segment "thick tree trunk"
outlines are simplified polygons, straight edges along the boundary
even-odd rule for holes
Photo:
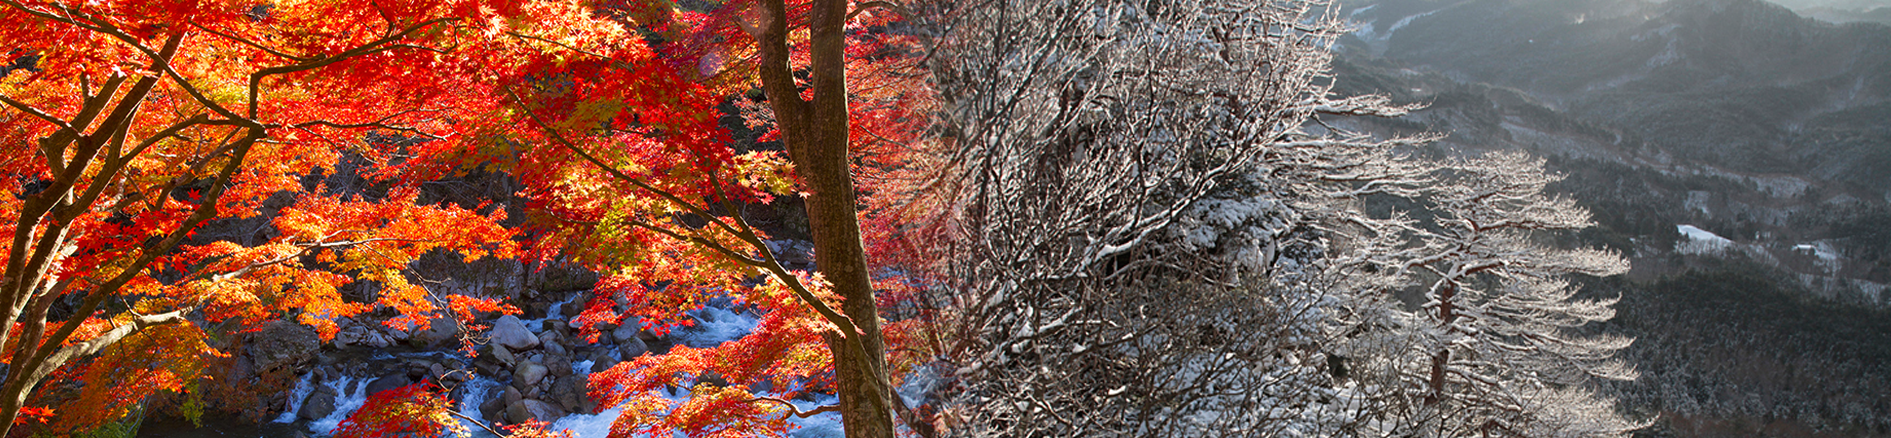
[[[829,337],[828,344],[834,359],[840,410],[847,438],[891,438],[895,436],[890,386],[885,363],[885,347],[858,222],[856,198],[849,162],[849,121],[844,58],[845,39],[844,28],[848,5],[846,0],[815,0],[810,16],[810,83],[813,93],[811,101],[802,99],[790,67],[785,6],[782,0],[765,0],[761,5],[767,17],[756,34],[762,54],[761,73],[764,89],[776,116],[779,130],[799,174],[808,188],[807,210],[817,264],[835,292],[843,298],[842,312],[859,331]]]

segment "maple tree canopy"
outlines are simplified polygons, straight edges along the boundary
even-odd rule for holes
[[[807,193],[780,147],[739,148],[721,119],[735,111],[764,145],[780,140],[771,111],[746,95],[758,87],[752,1],[736,0],[705,11],[677,11],[667,2],[622,2],[428,0],[235,2],[218,0],[94,1],[0,0],[0,103],[0,180],[11,196],[0,196],[0,233],[10,236],[0,297],[7,373],[0,389],[0,424],[42,423],[53,432],[80,431],[115,421],[151,394],[191,387],[218,350],[216,327],[250,327],[282,318],[314,328],[325,341],[336,335],[338,319],[386,308],[398,315],[384,322],[398,331],[445,323],[468,325],[482,312],[517,312],[492,298],[437,293],[404,270],[425,253],[448,252],[467,259],[569,257],[605,274],[594,300],[575,319],[593,339],[599,324],[640,320],[656,331],[691,322],[683,313],[722,296],[759,309],[763,319],[752,335],[720,346],[642,357],[593,376],[592,394],[606,406],[629,403],[616,434],[783,434],[792,405],[750,389],[765,384],[778,396],[831,388],[833,363],[824,338],[853,328],[820,275],[786,271],[765,246],[769,235],[731,213]],[[917,37],[890,30],[896,14],[864,7],[847,17],[848,137],[866,240],[884,300],[894,304],[927,271],[913,238],[925,214],[906,195],[928,108]],[[501,171],[523,183],[528,239],[497,206],[422,202],[417,184],[478,168]],[[359,159],[378,189],[369,194],[331,190],[320,183],[345,159]],[[250,236],[193,236],[206,223],[268,218],[267,231]],[[786,35],[795,68],[807,68],[810,39],[805,31]],[[427,390],[408,388],[409,403],[376,404],[393,410],[435,406]],[[805,27],[812,5],[798,1],[784,6],[789,28]],[[666,385],[690,385],[696,395],[678,404],[655,394]],[[897,344],[913,337],[915,321],[891,321],[887,331]],[[343,298],[342,288],[365,281],[375,292],[368,302]],[[900,369],[927,357],[922,348],[901,348]],[[348,430],[390,431],[370,418]],[[729,384],[699,384],[711,372]]]
[[[515,232],[499,225],[505,213],[491,206],[422,205],[411,180],[385,179],[385,190],[372,197],[330,192],[318,183],[345,156],[364,157],[375,178],[390,178],[412,143],[444,145],[466,142],[466,122],[500,110],[493,92],[495,50],[473,50],[507,27],[506,17],[529,17],[523,2],[429,1],[243,3],[220,1],[58,2],[0,1],[0,48],[11,63],[0,80],[6,111],[0,121],[0,173],[11,196],[0,196],[1,232],[11,236],[0,303],[4,303],[6,379],[0,395],[5,424],[55,416],[54,432],[82,430],[115,420],[150,393],[193,385],[207,358],[225,354],[206,343],[211,325],[287,319],[315,328],[325,340],[336,334],[336,320],[382,307],[400,315],[385,322],[395,329],[424,328],[449,312],[448,323],[470,322],[474,312],[508,310],[491,299],[436,295],[401,271],[422,254],[441,250],[469,258],[517,256]],[[192,237],[205,222],[252,219],[268,213],[270,232],[238,238]],[[355,282],[369,282],[377,292],[369,303],[344,300],[338,289]]]

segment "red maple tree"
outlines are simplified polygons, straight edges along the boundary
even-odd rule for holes
[[[147,395],[185,388],[213,355],[208,325],[291,319],[332,338],[336,319],[383,307],[396,310],[398,328],[423,327],[445,312],[466,323],[477,312],[501,309],[489,299],[434,295],[401,272],[423,253],[445,250],[471,258],[521,256],[500,209],[419,204],[411,185],[477,164],[502,168],[524,183],[538,232],[530,256],[568,255],[608,274],[595,300],[577,320],[588,329],[637,317],[655,331],[691,322],[684,313],[722,296],[762,309],[762,322],[751,336],[719,346],[640,358],[594,376],[593,393],[606,404],[629,403],[614,435],[684,432],[696,435],[782,434],[793,407],[779,399],[807,389],[837,391],[849,436],[890,436],[898,399],[891,392],[899,367],[927,354],[917,348],[889,363],[887,339],[910,339],[897,322],[890,338],[882,326],[876,289],[899,290],[925,271],[902,198],[906,156],[927,121],[914,37],[886,30],[895,15],[870,3],[731,1],[706,11],[675,11],[665,2],[601,4],[543,1],[319,1],[256,5],[208,0],[118,1],[0,0],[1,44],[11,64],[0,78],[0,134],[12,150],[0,156],[9,242],[0,297],[6,375],[0,383],[0,436],[20,418],[56,419],[65,432],[114,421]],[[768,249],[768,233],[749,224],[740,212],[783,196],[805,198],[819,273],[792,272]],[[303,181],[329,172],[345,153],[367,157],[394,188],[378,199],[327,194]],[[786,150],[739,150],[720,120],[731,101]],[[207,222],[268,214],[277,233],[254,239],[192,239]],[[383,430],[386,409],[445,410],[424,390],[389,395],[348,430]],[[344,300],[337,288],[365,279],[382,290],[371,304]],[[678,405],[651,393],[667,385],[689,386],[695,396]],[[293,204],[273,210],[264,201],[282,193],[297,194]],[[739,99],[760,86],[767,104]],[[712,372],[727,385],[698,382]],[[363,141],[368,135],[412,141]]]
[[[903,346],[889,363],[887,341],[917,339],[917,320],[881,322],[880,303],[905,299],[929,266],[912,236],[926,234],[911,224],[928,213],[910,207],[911,155],[930,119],[918,37],[889,31],[899,16],[885,9],[832,1],[785,3],[778,1],[729,1],[705,10],[675,10],[665,2],[633,2],[546,12],[509,33],[527,54],[535,50],[555,56],[528,57],[499,81],[514,110],[494,119],[484,146],[428,145],[423,153],[439,160],[411,166],[423,178],[468,163],[500,164],[523,183],[535,226],[535,257],[568,257],[603,273],[594,298],[574,320],[594,339],[599,325],[639,324],[658,333],[693,321],[685,314],[723,297],[757,310],[760,320],[753,333],[707,349],[679,346],[662,355],[635,358],[592,376],[591,389],[600,406],[625,406],[611,435],[780,436],[788,430],[787,416],[839,410],[849,436],[891,436],[899,399],[892,395],[893,377],[929,355],[923,346]],[[748,213],[781,202],[803,202],[819,272],[791,271],[771,247],[769,232],[748,222]],[[784,401],[804,391],[835,392],[841,403],[803,413]],[[750,129],[763,131],[753,144],[734,140],[721,118],[742,115]],[[692,395],[677,403],[661,394],[670,387],[688,388]]]
[[[385,168],[405,158],[401,143],[364,141],[370,134],[444,145],[463,141],[462,123],[500,108],[489,92],[491,53],[460,49],[490,36],[525,5],[506,1],[319,1],[265,4],[205,0],[111,1],[0,0],[0,54],[10,64],[0,72],[0,148],[0,210],[6,213],[0,233],[9,236],[0,291],[0,360],[7,364],[0,386],[0,437],[23,419],[42,419],[45,432],[66,434],[116,420],[153,392],[181,390],[197,379],[206,358],[223,354],[208,343],[214,324],[241,327],[283,318],[314,327],[324,339],[334,336],[336,319],[388,307],[402,315],[387,322],[402,329],[425,325],[448,312],[463,320],[500,307],[489,299],[436,296],[400,273],[421,254],[440,250],[472,257],[514,257],[519,250],[499,210],[416,204],[416,190],[396,183],[379,199],[327,194],[304,184],[304,179],[329,173],[343,154],[360,155]],[[270,214],[274,233],[239,239],[193,238],[194,232],[212,221],[250,218]],[[336,289],[359,280],[379,285],[378,299],[366,303],[345,301]],[[294,203],[276,210],[264,202],[280,193],[298,194]]]

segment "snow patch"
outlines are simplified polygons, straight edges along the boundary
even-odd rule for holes
[[[1793,251],[1799,253],[1816,257],[1816,262],[1826,275],[1837,275],[1843,266],[1840,255],[1836,248],[1828,241],[1821,240],[1808,244],[1800,244],[1792,247]]]
[[[1677,226],[1677,230],[1686,239],[1676,243],[1676,251],[1686,254],[1700,255],[1705,254],[1722,254],[1733,245],[1732,241],[1697,227],[1683,224]]]
[[[1372,22],[1360,23],[1358,29],[1352,32],[1362,40],[1383,42],[1389,40],[1395,32],[1408,25],[1413,21],[1420,18],[1434,14],[1443,10],[1442,9],[1413,15],[1402,18],[1389,27],[1382,33],[1376,32],[1375,27],[1376,21]],[[1366,10],[1364,9],[1354,12],[1355,15]]]

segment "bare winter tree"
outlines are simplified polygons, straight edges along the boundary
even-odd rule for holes
[[[1401,157],[1397,150],[1432,138],[1377,140],[1319,124],[1320,115],[1398,116],[1408,110],[1379,96],[1340,98],[1329,95],[1329,44],[1346,30],[1325,1],[994,0],[947,9],[934,73],[948,108],[943,138],[951,145],[938,186],[953,206],[950,279],[942,300],[952,306],[947,360],[958,366],[959,398],[945,402],[956,433],[971,436],[1258,436],[1343,433],[1378,406],[1371,392],[1343,380],[1344,361],[1326,354],[1336,310],[1352,325],[1394,317],[1382,308],[1338,304],[1397,287],[1397,253],[1412,230],[1402,217],[1374,218],[1359,212],[1358,199],[1375,193],[1414,197],[1433,166]]]
[[[1377,350],[1373,365],[1389,371],[1385,386],[1405,388],[1406,394],[1384,393],[1380,399],[1392,408],[1377,431],[1388,435],[1571,437],[1620,436],[1640,426],[1615,413],[1613,400],[1596,397],[1583,387],[1593,378],[1627,380],[1637,377],[1634,370],[1612,356],[1633,340],[1610,336],[1581,336],[1571,329],[1613,317],[1614,299],[1576,299],[1577,289],[1564,277],[1570,274],[1605,276],[1626,272],[1629,264],[1615,252],[1597,249],[1558,249],[1538,242],[1545,234],[1591,227],[1590,214],[1571,199],[1543,194],[1544,186],[1561,178],[1544,172],[1542,161],[1521,152],[1494,152],[1482,157],[1450,161],[1426,199],[1435,218],[1400,255],[1415,279],[1425,282],[1424,303],[1411,311],[1396,311],[1404,328],[1390,331],[1403,340]]]

